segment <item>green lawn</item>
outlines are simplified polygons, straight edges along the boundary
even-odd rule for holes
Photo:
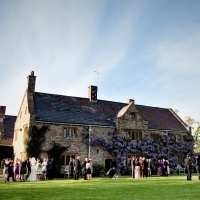
[[[36,182],[14,182],[4,183],[2,179],[0,181],[0,200],[7,200],[5,199],[14,200],[33,200],[37,199],[46,200],[62,200],[71,199],[76,200],[89,199],[96,200],[100,199],[105,200],[110,200],[114,199],[125,200],[141,199],[148,200],[191,200],[200,199],[200,182],[195,174],[192,181],[186,181],[186,176],[155,177],[144,179],[140,179],[136,180],[126,176],[118,178],[120,179],[94,178],[92,179],[94,180],[86,181],[81,178],[78,182],[71,179],[59,179]]]

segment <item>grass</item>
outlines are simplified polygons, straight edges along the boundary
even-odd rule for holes
[[[148,200],[194,200],[199,199],[200,182],[195,174],[192,181],[186,181],[186,176],[181,176],[159,177],[154,177],[142,179],[133,179],[129,176],[120,177],[119,179],[93,178],[93,180],[87,181],[83,180],[82,178],[77,181],[70,179],[59,179],[35,182],[14,182],[4,183],[2,178],[0,181],[0,200],[6,200],[4,199],[15,200],[34,200],[38,199],[43,200],[64,200],[68,199],[79,200],[119,200],[141,200],[139,199]]]

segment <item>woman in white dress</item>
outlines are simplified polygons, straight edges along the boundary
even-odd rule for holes
[[[33,157],[31,160],[31,171],[30,175],[28,179],[30,181],[36,181],[36,159]]]
[[[135,179],[139,179],[140,177],[140,163],[138,158],[136,158],[135,161]]]

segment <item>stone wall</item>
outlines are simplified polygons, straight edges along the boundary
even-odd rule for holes
[[[116,125],[118,132],[120,132],[124,130],[128,129],[135,130],[133,129],[143,130],[145,133],[148,129],[148,122],[144,120],[138,111],[133,103],[134,102],[131,102],[129,107],[128,108],[124,113],[122,116],[116,118]]]
[[[28,105],[27,90],[24,95],[24,97],[20,107],[16,121],[14,130],[13,145],[15,158],[21,158],[25,156],[24,151],[24,143],[25,131],[26,127],[29,127],[30,123],[30,112],[28,108]]]
[[[40,129],[43,125],[47,125],[49,127],[45,137],[46,137],[46,140],[43,146],[43,151],[48,151],[52,146],[52,142],[55,142],[59,144],[64,147],[69,147],[64,153],[63,151],[63,155],[67,154],[71,154],[80,155],[82,163],[84,160],[88,155],[88,145],[87,145],[82,141],[85,139],[83,134],[82,133],[86,131],[86,128],[88,131],[88,126],[81,126],[67,125],[53,124],[47,123],[49,124],[41,123],[35,123],[35,125]],[[93,161],[97,163],[104,164],[105,158],[111,156],[107,151],[104,151],[98,147],[91,147],[90,153],[90,157]],[[102,136],[108,140],[110,140],[111,139],[109,133],[114,131],[114,128],[100,127],[92,126],[91,129],[91,138],[96,138],[94,137]],[[72,128],[72,127],[76,129],[76,137],[74,138],[64,138],[63,136],[64,128],[68,128],[68,127]],[[42,154],[41,157],[45,157],[48,155]]]

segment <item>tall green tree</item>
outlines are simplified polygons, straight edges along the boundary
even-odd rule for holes
[[[194,139],[194,149],[195,153],[200,153],[200,122],[196,122],[198,123],[198,126],[194,133],[193,137]]]

